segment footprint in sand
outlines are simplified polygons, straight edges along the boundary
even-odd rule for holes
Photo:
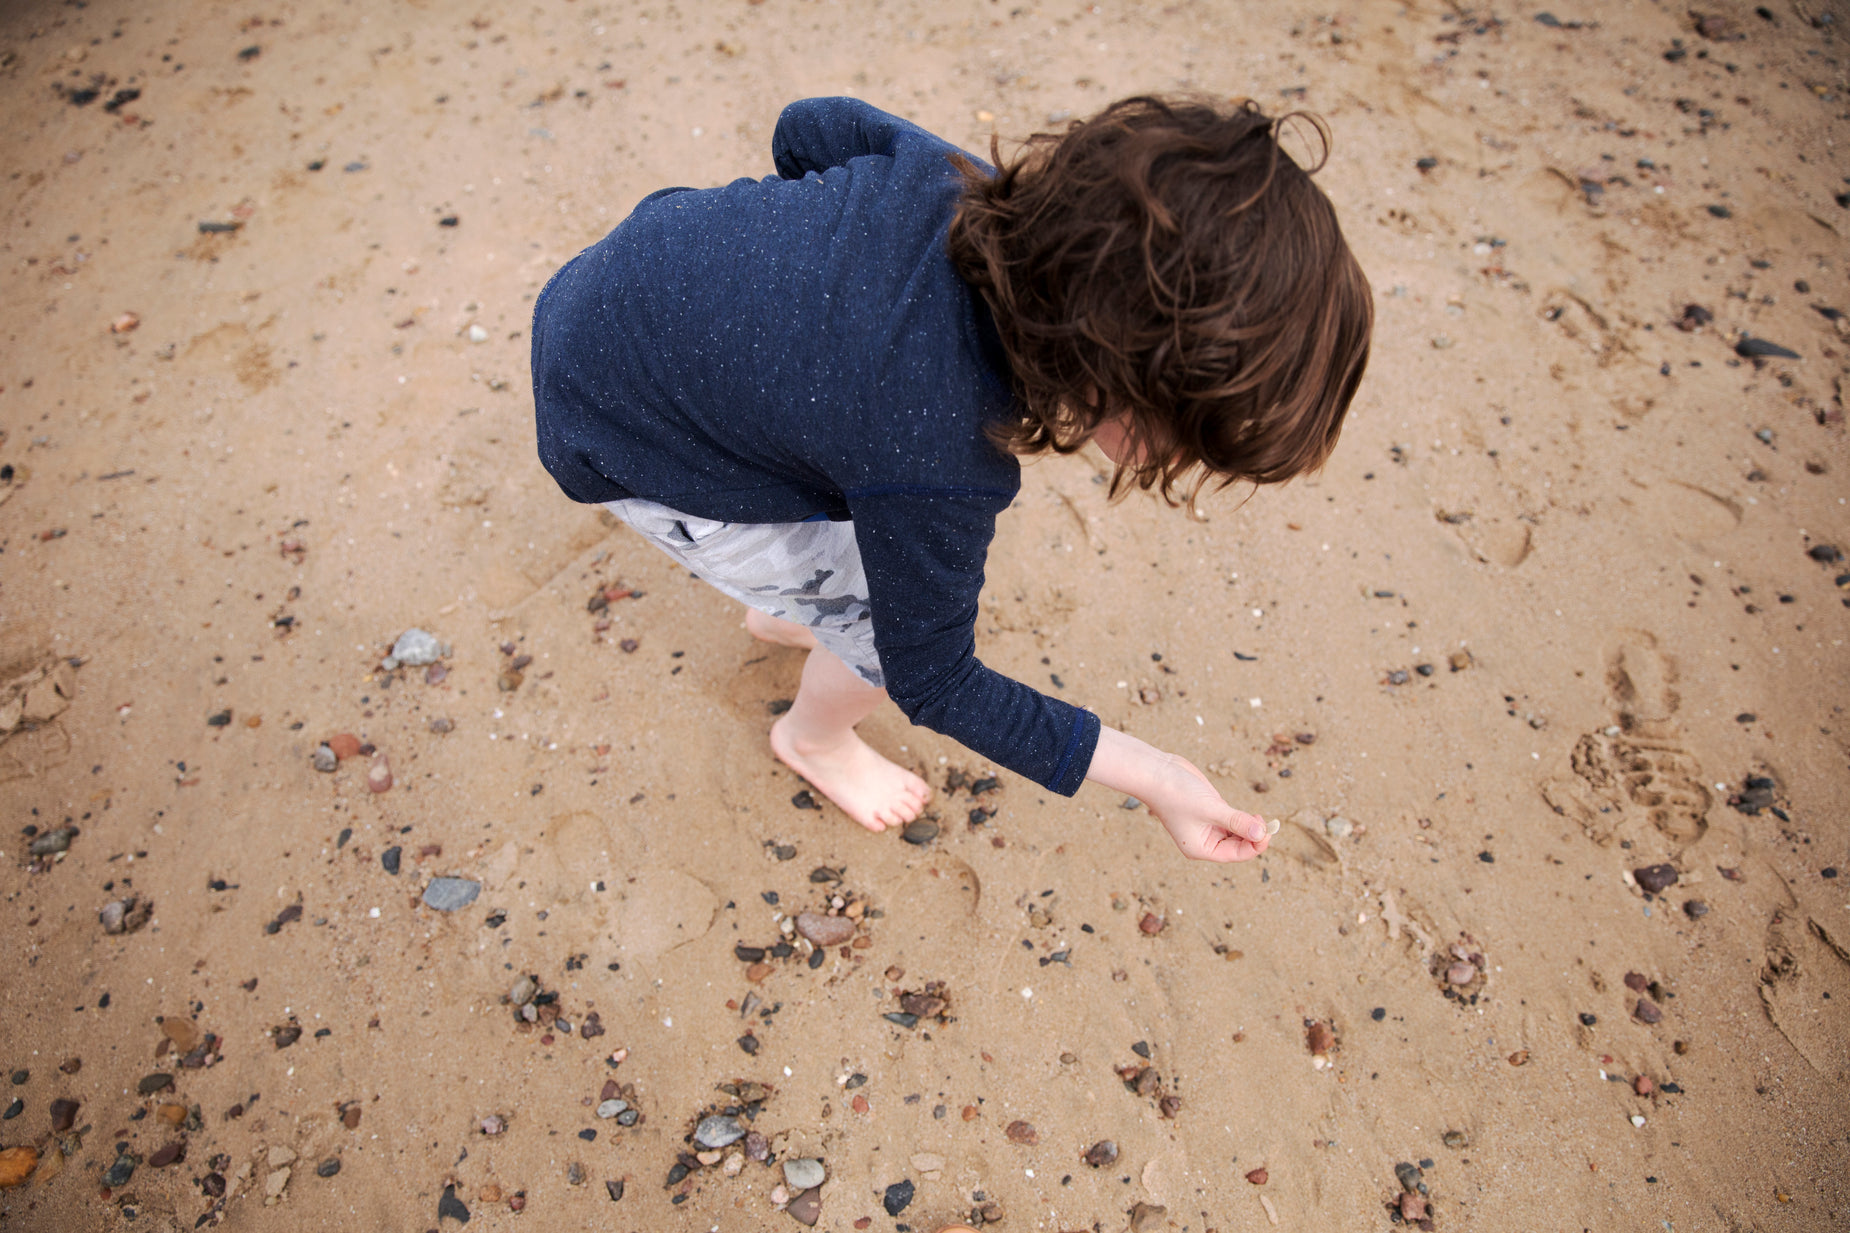
[[[1816,1071],[1825,1076],[1842,1077],[1850,1067],[1850,1035],[1844,1031],[1842,1005],[1850,995],[1850,953],[1846,953],[1845,940],[1816,919],[1787,909],[1776,913],[1768,935],[1766,961],[1760,976],[1759,993],[1770,1021]]]
[[[1541,785],[1542,794],[1556,813],[1577,818],[1590,838],[1603,845],[1611,842],[1629,816],[1641,812],[1662,835],[1680,844],[1694,843],[1706,833],[1712,800],[1700,766],[1683,745],[1681,727],[1674,719],[1680,703],[1675,662],[1658,651],[1655,636],[1634,630],[1608,658],[1606,677],[1615,723],[1580,738],[1571,757],[1572,777],[1560,776]]]

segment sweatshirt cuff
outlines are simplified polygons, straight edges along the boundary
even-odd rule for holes
[[[1101,722],[1095,713],[1075,707],[1073,726],[1058,763],[1051,777],[1042,786],[1059,795],[1069,797],[1074,795],[1085,780],[1099,738]]]

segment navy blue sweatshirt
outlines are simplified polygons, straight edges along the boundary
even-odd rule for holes
[[[581,503],[638,497],[707,519],[758,523],[798,521],[820,513],[852,519],[867,575],[875,639],[889,694],[907,716],[1059,794],[1072,795],[1086,776],[1100,730],[1097,717],[988,669],[974,655],[974,626],[995,519],[1019,491],[1019,464],[986,439],[984,426],[1013,414],[1006,359],[982,297],[958,276],[947,254],[946,235],[961,190],[950,143],[856,99],[798,101],[781,113],[772,142],[777,176],[707,190],[665,189],[644,199],[627,219],[555,274],[535,305],[532,362],[540,458],[566,494]]]

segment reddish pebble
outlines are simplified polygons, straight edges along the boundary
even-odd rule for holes
[[[1336,1041],[1335,1035],[1330,1025],[1322,1021],[1312,1021],[1306,1025],[1306,1042],[1309,1052],[1314,1056],[1327,1054],[1334,1048]]]
[[[1261,1167],[1252,1170],[1245,1174],[1246,1180],[1254,1186],[1264,1186],[1269,1180],[1269,1174],[1267,1168]]]
[[[967,1122],[975,1120],[979,1115],[979,1111],[977,1107],[973,1105],[967,1105],[962,1108],[961,1115],[963,1120]]]
[[[1649,981],[1647,977],[1637,972],[1628,972],[1623,979],[1627,988],[1635,992],[1643,993],[1648,989]]]
[[[1647,998],[1639,998],[1634,1011],[1634,1015],[1639,1021],[1648,1025],[1656,1024],[1662,1020],[1662,1011],[1654,1002]]]
[[[857,1095],[852,1098],[851,1104],[854,1111],[861,1114],[866,1114],[870,1111],[870,1107],[866,1099],[859,1095]]]
[[[392,786],[394,781],[388,760],[384,754],[379,754],[374,759],[368,771],[366,784],[369,792],[376,794],[387,792]]]
[[[508,1206],[511,1211],[516,1212],[523,1211],[526,1205],[526,1197],[524,1192],[519,1192],[508,1199]]]
[[[1139,921],[1139,930],[1147,936],[1154,936],[1161,933],[1165,925],[1164,918],[1150,912],[1146,912]]]
[[[1416,1193],[1410,1192],[1403,1192],[1399,1197],[1399,1210],[1404,1221],[1415,1222],[1426,1216],[1426,1199]]]
[[[326,744],[339,760],[343,761],[359,755],[361,744],[358,737],[349,733],[339,733],[327,739]]]
[[[1005,1134],[1009,1141],[1016,1144],[1032,1146],[1037,1145],[1039,1141],[1038,1131],[1032,1124],[1022,1120],[1017,1120],[1009,1123],[1005,1130]]]
[[[1653,1093],[1655,1085],[1649,1077],[1644,1075],[1639,1075],[1634,1079],[1633,1088],[1638,1096],[1649,1096]]]
[[[871,1217],[864,1216],[856,1219],[853,1223],[853,1227],[857,1230],[864,1230],[870,1227],[871,1223]]]

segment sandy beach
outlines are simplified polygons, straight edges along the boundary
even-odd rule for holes
[[[86,1230],[934,1230],[949,1223],[1094,1233],[1392,1229],[1797,1233],[1850,1223],[1850,716],[1850,451],[1846,447],[1850,91],[1842,0],[1497,5],[801,0],[226,5],[16,2],[1,10],[0,793],[0,1230]],[[1145,809],[1092,785],[1062,799],[883,708],[862,730],[935,788],[928,827],[868,835],[771,758],[765,733],[796,690],[802,653],[753,641],[734,606],[597,509],[571,504],[535,460],[527,327],[545,278],[657,188],[771,174],[771,128],[791,99],[852,93],[984,154],[1135,93],[1189,91],[1324,116],[1335,146],[1320,176],[1377,296],[1371,369],[1328,468],[1288,487],[1213,495],[1196,519],[1143,493],[1110,504],[1101,454],[1032,461],[992,549],[977,636],[984,661],[1202,766],[1234,805],[1283,822],[1270,853],[1237,867],[1187,863]]]

